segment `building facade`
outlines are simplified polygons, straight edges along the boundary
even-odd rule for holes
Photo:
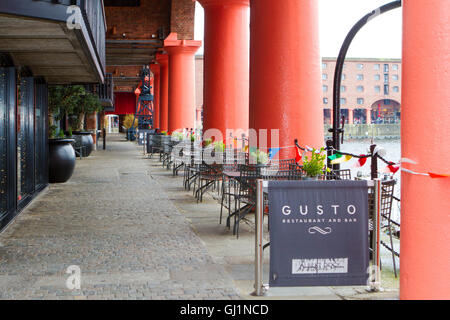
[[[369,117],[371,123],[396,123],[400,122],[401,102],[401,59],[362,59],[350,58],[346,60],[343,71],[341,87],[341,114],[344,115],[348,124],[366,124]],[[336,64],[336,58],[322,58],[322,82],[323,100],[324,124],[328,125],[332,122],[333,92],[333,87],[334,75]],[[201,120],[203,101],[203,56],[196,56],[196,98],[197,116],[196,120],[199,125]]]
[[[342,74],[341,91],[341,114],[345,116],[346,122],[350,124],[385,123],[397,123],[400,121],[401,103],[401,60],[393,59],[366,59],[348,58],[345,62]],[[322,58],[322,85],[323,97],[324,119],[324,124],[330,124],[332,120],[333,98],[333,89],[334,75],[336,64],[336,58]]]

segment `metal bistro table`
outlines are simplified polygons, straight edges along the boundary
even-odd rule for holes
[[[231,190],[228,190],[228,214],[226,227],[230,228],[230,222],[232,217],[234,217],[235,223],[233,230],[233,234],[238,234],[239,227],[239,223],[252,209],[256,208],[256,179],[271,180],[298,180],[302,179],[302,174],[301,170],[279,170],[279,167],[274,167],[270,165],[264,165],[266,166],[250,167],[250,171],[243,170],[244,174],[240,171],[231,171],[227,170],[223,171],[223,183],[232,180],[236,181],[238,187],[234,191],[234,197],[235,207],[233,212],[231,212],[231,201],[230,199],[232,195]],[[241,206],[241,202],[245,204],[242,208]],[[228,183],[229,189],[231,188],[230,183]],[[221,219],[222,217],[222,207],[221,209]],[[224,194],[221,198],[224,199]],[[222,191],[225,192],[224,188]]]

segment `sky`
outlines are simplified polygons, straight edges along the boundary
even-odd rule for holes
[[[350,30],[357,21],[373,10],[393,0],[319,0],[319,17],[320,37],[321,57],[337,57],[341,46],[346,36]],[[348,52],[347,57],[380,58],[401,58],[402,20],[401,8],[395,9],[376,18],[368,23],[356,36]],[[200,4],[196,3],[195,36],[195,40],[203,40],[204,28],[204,11]],[[203,54],[203,48],[201,48],[197,54]]]

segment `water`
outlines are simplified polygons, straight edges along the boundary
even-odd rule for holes
[[[385,149],[387,154],[383,158],[394,163],[398,163],[401,158],[401,145],[400,140],[380,140],[374,139],[373,143]],[[341,147],[341,151],[359,155],[360,154],[367,154],[372,143],[371,140],[345,140]],[[370,177],[370,157],[364,166],[358,168],[354,167],[357,160],[353,159],[340,165],[342,169],[350,169],[352,173],[352,178],[357,176],[359,171],[364,177]],[[392,176],[397,182],[394,191],[394,196],[400,198],[401,175],[399,170]],[[396,221],[400,222],[400,205],[398,201],[394,200],[393,203],[392,214],[392,218]],[[381,178],[384,175],[383,170],[387,165],[379,159],[378,162],[378,169]]]

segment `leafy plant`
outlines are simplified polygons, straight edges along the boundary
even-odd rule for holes
[[[69,127],[68,130],[68,135],[66,136],[71,137],[73,136],[73,132],[71,127]]]
[[[184,140],[184,134],[182,132],[178,132],[176,131],[171,134],[171,139],[174,141],[180,141]]]
[[[129,129],[133,127],[136,128],[138,125],[138,121],[137,117],[136,120],[133,114],[127,114],[124,119],[123,124],[126,129]],[[134,124],[133,122],[134,119]]]
[[[311,152],[311,157],[305,156],[303,160],[303,169],[306,173],[308,177],[315,177],[320,175],[323,174],[326,163],[325,161],[326,159],[326,154],[324,154],[325,149],[321,147],[320,151],[313,148]]]
[[[214,149],[217,152],[224,152],[225,150],[225,144],[221,141],[217,141],[213,143]]]
[[[205,139],[203,142],[203,146],[206,147],[208,147],[211,143],[212,145],[212,140],[210,137],[209,139]]]
[[[167,136],[168,135],[167,131],[161,131],[161,134]]]
[[[57,128],[59,128],[55,125],[51,125],[49,128],[49,136],[51,139],[56,137]]]
[[[49,111],[54,117],[58,121],[68,116],[71,127],[81,131],[83,126],[85,115],[101,110],[102,107],[98,96],[87,91],[83,85],[75,85],[63,86],[59,85],[49,87]]]
[[[269,157],[267,153],[257,149],[256,151],[250,152],[250,156],[253,160],[254,162],[255,160],[257,164],[267,164],[269,160]]]
[[[65,135],[62,129],[60,129],[59,132],[58,137],[62,139],[66,138],[65,137]]]
[[[81,97],[85,90],[83,86],[79,85],[72,86],[49,86],[49,112],[54,116],[56,120],[61,120],[67,115],[72,114],[77,105],[81,103]]]
[[[100,101],[98,96],[85,90],[83,95],[82,94],[80,98],[80,103],[74,108],[72,114],[76,117],[72,117],[72,121],[71,126],[78,130],[82,130],[84,122],[85,116],[101,110],[102,108]]]

